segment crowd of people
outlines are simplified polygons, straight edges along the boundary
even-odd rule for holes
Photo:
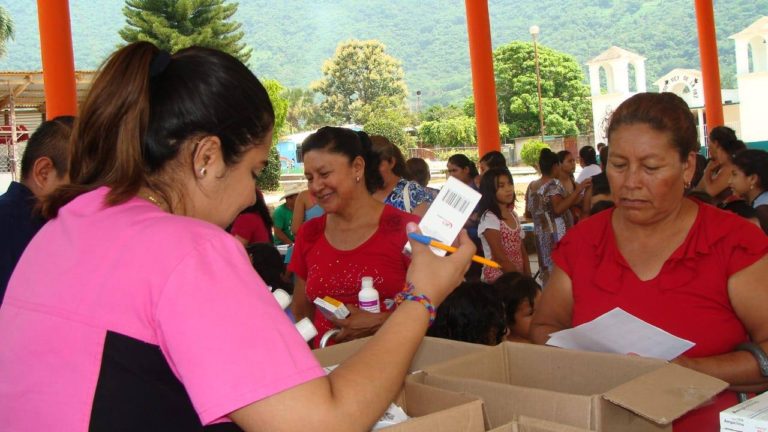
[[[675,430],[717,430],[717,412],[736,403],[736,392],[758,392],[768,387],[757,363],[768,346],[768,319],[761,312],[768,299],[768,152],[748,149],[727,126],[712,129],[709,138],[710,161],[700,158],[695,120],[683,99],[668,93],[641,93],[623,102],[611,116],[605,144],[582,147],[578,152],[542,150],[536,167],[539,175],[520,198],[503,153],[487,152],[476,163],[466,154],[451,155],[445,171],[482,196],[450,256],[438,257],[426,246],[412,241],[410,255],[402,249],[439,191],[429,187],[430,168],[422,158],[405,159],[400,149],[385,137],[338,127],[322,127],[301,143],[305,180],[284,186],[283,203],[271,213],[254,181],[267,163],[275,117],[267,92],[250,70],[232,56],[212,49],[192,47],[171,55],[144,41],[121,48],[106,61],[76,119],[58,118],[44,123],[32,136],[22,162],[22,177],[0,199],[0,226],[9,233],[0,247],[0,417],[10,430],[164,430],[215,425],[223,430],[296,430],[308,423],[336,431],[339,419],[354,430],[370,427],[396,394],[424,334],[491,346],[505,341],[544,344],[552,332],[585,323],[617,307],[696,345],[673,362],[722,379],[732,384],[714,402],[677,420]],[[321,336],[334,331],[333,344],[373,335],[359,352],[327,376],[270,292],[277,287],[293,293],[290,316],[311,319]],[[357,307],[362,278],[370,278],[379,296],[379,313]],[[329,297],[346,305],[350,314],[344,319],[322,314],[314,300]],[[539,272],[533,273],[522,224],[531,220]],[[469,265],[475,253],[498,263],[499,267]],[[523,216],[515,211],[518,197],[526,202]],[[389,365],[370,374],[372,363]],[[302,405],[300,417],[290,407]]]

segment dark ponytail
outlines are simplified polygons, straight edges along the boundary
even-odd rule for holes
[[[220,139],[223,158],[227,166],[236,163],[244,152],[261,142],[270,132],[274,123],[274,113],[266,90],[246,66],[230,55],[213,49],[194,47],[184,49],[170,57],[149,42],[136,42],[113,53],[103,66],[80,110],[71,141],[70,184],[58,190],[43,204],[43,215],[54,218],[60,208],[79,195],[103,186],[111,188],[106,199],[110,206],[130,200],[144,186],[149,186],[168,202],[171,194],[180,192],[163,170],[171,160],[179,159],[179,150],[194,137],[215,136]]]

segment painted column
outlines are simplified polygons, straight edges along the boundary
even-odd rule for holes
[[[500,138],[492,52],[489,12],[487,0],[465,0],[471,65],[478,141],[478,150],[481,157],[487,152],[500,149]]]
[[[41,52],[46,104],[46,118],[50,119],[63,115],[77,115],[77,97],[69,9],[68,0],[38,0],[37,4],[41,45]]]
[[[707,125],[707,131],[715,127],[724,125],[724,120],[720,87],[720,79],[715,24],[712,0],[695,0],[700,55]]]
[[[737,75],[749,74],[749,62],[748,58],[749,54],[749,44],[747,40],[735,39],[736,63]]]
[[[634,63],[635,73],[636,88],[638,93],[642,93],[647,91],[646,74],[644,60],[639,60]]]

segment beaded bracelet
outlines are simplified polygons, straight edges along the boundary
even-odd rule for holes
[[[436,314],[436,309],[432,304],[428,296],[424,294],[416,295],[414,294],[415,288],[412,283],[408,282],[406,287],[399,293],[395,297],[395,301],[398,305],[406,301],[414,301],[423,305],[429,313],[429,326],[431,326],[434,322]]]

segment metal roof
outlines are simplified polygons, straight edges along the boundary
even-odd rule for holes
[[[43,76],[42,71],[0,71],[0,109],[6,109],[10,101],[10,94],[13,93],[14,99],[14,104],[16,108],[33,108],[37,109],[42,113],[45,109],[45,100]],[[78,103],[82,103],[87,93],[96,74],[96,71],[88,70],[84,71],[75,71],[76,86]]]

